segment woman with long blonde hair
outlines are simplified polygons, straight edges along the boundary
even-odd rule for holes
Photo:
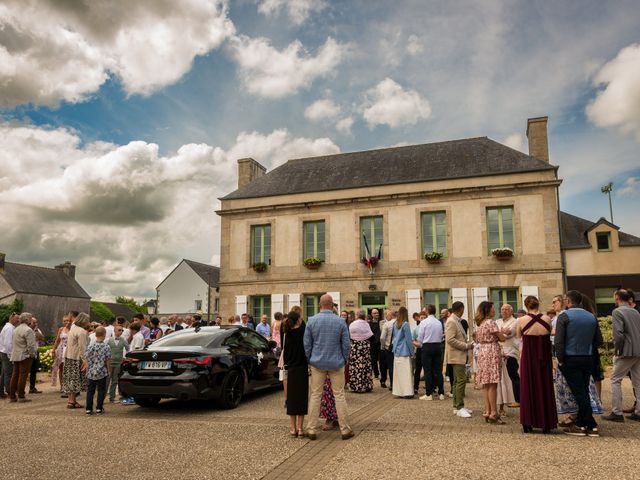
[[[411,357],[413,353],[412,334],[408,319],[408,310],[404,307],[400,307],[396,321],[393,327],[393,352],[394,356],[393,387],[392,392],[394,396],[409,399],[414,398],[413,377],[411,366]]]

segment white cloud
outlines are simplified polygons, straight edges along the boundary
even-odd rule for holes
[[[323,10],[328,6],[326,0],[260,0],[258,7],[259,12],[269,17],[278,16],[281,11],[285,11],[294,24],[299,25],[303,23],[308,19],[312,12],[319,12]]]
[[[514,149],[519,151],[524,152],[523,144],[524,138],[521,133],[512,133],[505,138],[502,143],[507,146]]]
[[[351,133],[351,129],[354,122],[354,120],[352,116],[348,116],[348,117],[342,119],[337,122],[336,126],[336,130],[341,133],[346,135],[350,135]]]
[[[77,264],[79,281],[90,293],[105,297],[123,294],[141,297],[153,295],[153,289],[179,258],[184,257],[206,262],[219,257],[219,220],[213,211],[215,199],[235,189],[237,174],[236,159],[250,155],[270,169],[290,158],[337,153],[341,150],[328,138],[295,137],[284,128],[267,133],[241,132],[229,149],[202,144],[187,144],[171,155],[161,155],[156,144],[138,141],[123,145],[100,143],[83,145],[75,132],[64,128],[50,129],[35,126],[0,123],[0,161],[3,166],[0,181],[0,251],[7,252],[7,260],[51,265],[68,259]]]
[[[618,195],[629,196],[634,195],[640,193],[640,179],[637,177],[630,177],[625,180],[622,187],[617,191]]]
[[[413,34],[408,37],[407,44],[406,48],[408,53],[413,56],[420,54],[424,51],[424,46],[422,41],[417,35]]]
[[[329,99],[322,99],[316,101],[305,109],[304,116],[311,121],[317,121],[336,118],[340,114],[341,110],[339,106]]]
[[[9,0],[0,5],[0,106],[9,107],[29,103],[40,105],[55,106],[61,101],[80,102],[99,89],[111,74],[118,75],[127,94],[150,94],[158,89],[176,82],[191,68],[194,57],[218,48],[225,39],[234,33],[234,26],[227,16],[226,0],[187,0],[177,3],[170,0],[131,2],[124,0],[82,3],[82,8],[69,3],[50,0]]]
[[[282,50],[276,50],[267,38],[251,38],[244,36],[237,36],[231,42],[231,52],[239,67],[239,75],[243,83],[249,92],[255,95],[270,98],[279,98],[295,93],[301,88],[307,88],[318,78],[330,75],[346,56],[348,45],[340,44],[330,37],[319,49],[314,57],[309,54],[300,41],[296,40]]]
[[[378,125],[386,124],[393,128],[407,124],[416,124],[419,120],[428,118],[431,114],[431,108],[428,101],[415,90],[404,90],[400,85],[390,78],[386,78],[375,87],[367,91],[365,101],[363,105],[363,117],[367,122],[370,129]]]
[[[586,108],[587,115],[592,122],[601,127],[618,127],[621,131],[635,135],[636,139],[640,142],[640,44],[632,44],[622,49],[615,58],[603,66],[594,78],[594,84],[599,85],[606,85],[603,90],[598,93],[596,97]]]

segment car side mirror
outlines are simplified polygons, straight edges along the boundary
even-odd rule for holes
[[[268,342],[269,348],[269,349],[273,350],[273,349],[277,348],[278,345],[276,341],[271,340]]]

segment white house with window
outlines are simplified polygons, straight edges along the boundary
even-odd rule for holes
[[[306,318],[317,313],[319,296],[329,291],[343,310],[407,307],[411,314],[429,302],[439,309],[461,300],[467,308],[466,318],[483,299],[519,308],[528,294],[540,295],[543,304],[564,289],[557,196],[561,181],[548,157],[546,117],[528,120],[529,156],[485,137],[291,160],[267,173],[252,159],[239,160],[239,188],[221,199],[221,252],[220,311],[225,315],[248,312],[256,317],[300,305]]]
[[[156,315],[187,314],[201,313],[205,318],[211,317],[219,311],[219,299],[218,288],[220,273],[219,267],[189,260],[183,258],[178,264],[156,288],[157,293],[156,306]]]

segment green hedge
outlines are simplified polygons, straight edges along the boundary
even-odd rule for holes
[[[0,328],[4,326],[4,325],[8,320],[10,315],[15,312],[20,314],[23,310],[23,303],[21,299],[16,299],[10,304],[0,304]]]
[[[599,348],[601,364],[603,371],[608,367],[612,366],[613,362],[613,354],[614,350],[613,345],[612,320],[612,316],[608,316],[604,317],[599,317],[598,319],[604,342],[603,346]]]

